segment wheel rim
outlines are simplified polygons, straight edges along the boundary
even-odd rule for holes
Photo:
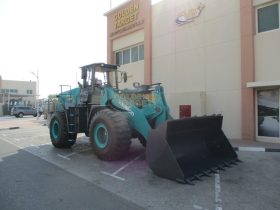
[[[59,124],[57,120],[54,120],[52,126],[52,131],[51,129],[52,132],[52,136],[55,138],[53,139],[57,139],[59,135]]]
[[[93,132],[94,138],[94,140],[98,148],[103,149],[107,146],[108,142],[108,131],[106,127],[103,123],[98,123],[95,127]]]

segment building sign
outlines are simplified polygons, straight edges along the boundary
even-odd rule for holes
[[[134,1],[134,3],[119,11],[114,14],[113,21],[113,30],[114,30],[110,35],[111,37],[124,32],[128,30],[132,29],[143,24],[144,23],[144,19],[140,19],[140,14],[139,16],[140,11],[140,7],[139,3],[135,3]]]
[[[176,22],[179,26],[180,25],[186,24],[192,22],[198,17],[199,17],[202,11],[205,7],[205,5],[201,3],[195,8],[194,8],[181,12],[177,15]]]
[[[114,17],[115,29],[119,29],[119,28],[124,26],[136,20],[137,20],[138,15],[139,11],[139,4],[134,4],[116,13]]]

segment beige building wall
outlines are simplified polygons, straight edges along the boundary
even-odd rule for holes
[[[144,62],[145,61],[141,60],[139,61],[123,65],[120,66],[119,70],[127,72],[128,78],[128,79],[127,83],[120,83],[120,88],[132,88],[134,82],[140,82],[140,84],[144,84]],[[120,39],[113,40],[113,51],[116,52],[119,50],[122,50],[128,47],[139,44],[144,42],[144,30],[139,30],[135,32],[124,37],[118,38]]]
[[[36,82],[28,81],[23,81],[7,80],[3,80],[2,83],[2,88],[5,89],[17,89],[19,95],[25,95],[27,94],[27,90],[32,90],[32,92],[35,96],[36,92]]]
[[[220,113],[224,115],[224,123],[223,128],[226,134],[230,138],[241,138],[241,101],[240,44],[240,0],[232,0],[193,1],[185,0],[165,0],[153,6],[152,11],[152,47],[153,51],[152,64],[152,74],[153,82],[162,82],[165,89],[168,102],[173,101],[170,103],[171,112],[176,118],[179,114],[179,108],[178,103],[174,103],[174,98],[181,104],[192,104],[192,115],[199,115]],[[196,8],[200,2],[205,6],[199,17],[195,18],[194,21],[183,25],[177,25],[175,22],[176,17],[182,12]]]
[[[256,34],[254,39],[255,47],[255,80],[256,82],[261,81],[272,81],[279,80],[280,76],[280,68],[279,70],[280,64],[280,30],[278,29],[279,30],[274,30]]]
[[[260,33],[256,33],[254,37],[255,62],[255,82],[261,82],[274,81],[280,79],[280,70],[279,72],[280,61],[279,57],[280,53],[280,43],[279,39],[280,35],[280,29],[275,29],[277,30],[273,30]],[[277,2],[278,1],[264,0],[253,0],[253,5],[256,9],[262,6]],[[256,29],[257,31],[257,26]]]
[[[15,99],[22,98],[27,104],[28,100],[32,105],[35,105],[36,97],[36,82],[28,81],[24,81],[6,80],[2,80],[2,89],[16,89],[17,91],[17,93],[11,93],[10,95],[10,99],[14,98]],[[32,90],[32,94],[27,94],[27,90]],[[3,96],[6,98],[3,100],[7,100],[7,96]]]
[[[134,45],[137,44],[144,42],[144,30],[139,30],[135,32],[124,37],[120,37],[120,38],[113,40],[113,51],[115,52],[121,49],[123,49]]]
[[[135,62],[125,65],[120,65],[122,66],[118,69],[121,71],[125,71],[127,73],[128,79],[126,83],[121,83],[119,84],[121,89],[126,88],[133,88],[133,83],[135,82],[139,82],[140,84],[144,84],[144,61],[142,60],[140,61]]]
[[[182,93],[173,93],[168,96],[168,103],[170,107],[179,107],[180,105],[189,104],[194,104],[196,105],[191,107],[191,111],[193,116],[198,116],[206,113],[206,96],[205,92],[184,92]],[[175,118],[179,118],[179,114],[178,109],[174,109],[174,108],[170,110],[170,114]]]

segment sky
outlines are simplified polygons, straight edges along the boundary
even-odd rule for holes
[[[107,20],[104,13],[110,10],[110,0],[0,0],[0,74],[3,80],[10,80],[37,81],[36,77],[31,72],[38,73],[39,79],[39,92],[40,98],[47,98],[49,94],[55,94],[60,92],[60,85],[70,85],[74,88],[80,79],[80,66],[98,62],[106,62],[107,36]],[[111,0],[112,9],[127,0]]]

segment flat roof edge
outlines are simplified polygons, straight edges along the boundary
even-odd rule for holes
[[[246,85],[248,88],[254,88],[263,87],[276,86],[280,86],[280,80],[276,80],[278,81],[263,81],[251,82],[247,82]]]

